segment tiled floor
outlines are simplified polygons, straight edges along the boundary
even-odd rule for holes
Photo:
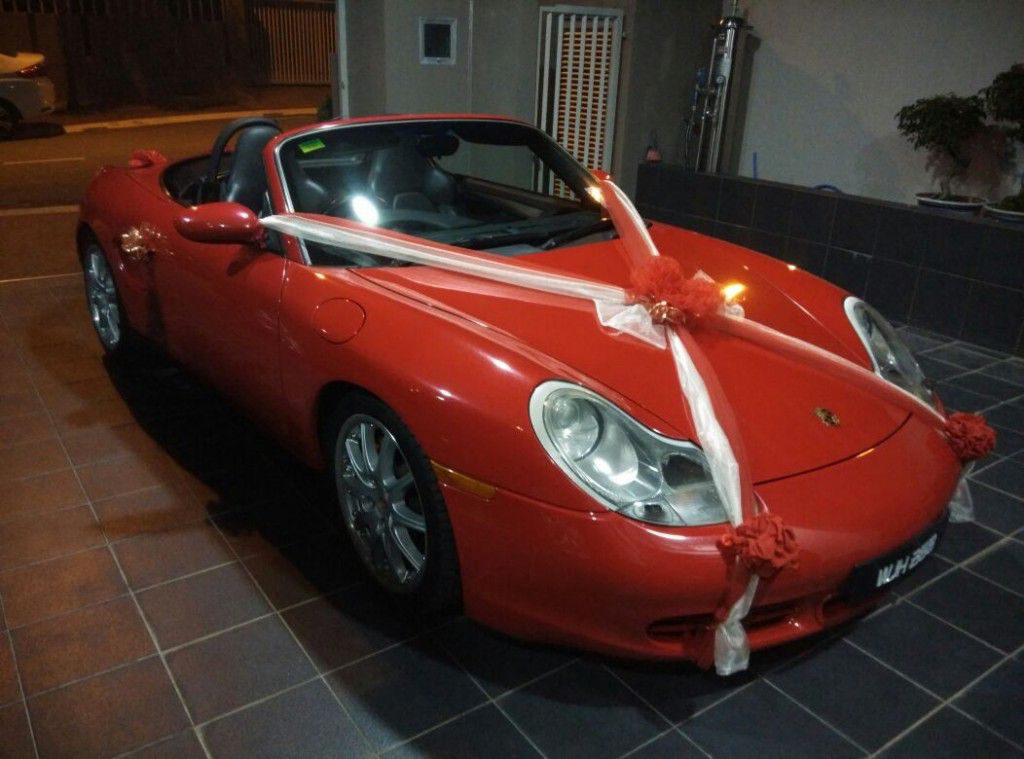
[[[624,663],[516,643],[485,631],[463,618],[416,620],[397,612],[365,584],[341,538],[322,485],[204,390],[160,361],[112,373],[101,360],[83,313],[77,278],[0,285],[0,756],[82,756],[357,756],[370,754],[488,756],[855,756],[869,754],[920,756],[1021,756],[1024,741],[1024,362],[906,330],[905,334],[952,405],[986,412],[1000,430],[998,453],[973,475],[978,522],[952,526],[935,556],[875,615],[823,639],[755,655],[751,672],[723,680],[690,667]]]

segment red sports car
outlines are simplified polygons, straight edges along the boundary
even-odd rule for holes
[[[860,300],[786,263],[670,225],[643,223],[614,185],[583,167],[543,132],[516,120],[478,115],[419,115],[333,121],[282,133],[271,120],[246,119],[227,125],[206,155],[172,163],[155,151],[136,151],[127,166],[101,169],[83,197],[78,242],[93,322],[107,352],[126,354],[140,337],[154,342],[252,416],[309,466],[331,470],[348,536],[369,573],[388,591],[426,608],[462,604],[468,616],[513,635],[627,656],[708,661],[719,628],[731,621],[754,649],[806,636],[864,611],[933,549],[963,470],[941,408],[907,348],[884,318]],[[641,308],[639,331],[595,315],[594,303],[621,293]],[[687,294],[720,297],[709,316],[686,304]],[[636,275],[646,252],[672,263]]]

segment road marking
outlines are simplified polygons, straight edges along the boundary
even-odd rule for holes
[[[152,126],[232,119],[254,116],[286,116],[313,115],[318,111],[314,108],[290,108],[268,111],[261,110],[220,112],[212,113],[194,113],[175,116],[155,117],[148,117],[115,121],[69,124],[64,126],[65,133],[76,133],[99,129],[125,129]]]
[[[0,279],[0,285],[22,282],[57,278],[76,277],[80,275],[79,271],[70,273],[55,274],[6,279]]]
[[[70,162],[77,162],[86,160],[84,156],[77,157],[47,158],[37,159],[33,159],[10,161],[4,161],[3,165],[8,166],[34,164],[45,163]]]
[[[79,205],[55,205],[53,206],[0,209],[0,217],[32,216],[36,215],[57,214],[70,214],[79,212]]]

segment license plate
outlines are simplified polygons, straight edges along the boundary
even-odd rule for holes
[[[945,513],[940,520],[911,540],[894,551],[855,567],[844,586],[845,595],[852,599],[862,598],[892,586],[915,570],[935,549],[945,528],[949,516]]]

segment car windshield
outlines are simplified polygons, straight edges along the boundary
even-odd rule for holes
[[[334,216],[439,242],[511,256],[520,255],[615,235],[597,200],[597,180],[544,132],[524,124],[490,120],[418,120],[317,129],[282,142],[278,155],[290,210]],[[312,264],[358,266],[381,265],[380,259],[337,248],[306,243]]]

